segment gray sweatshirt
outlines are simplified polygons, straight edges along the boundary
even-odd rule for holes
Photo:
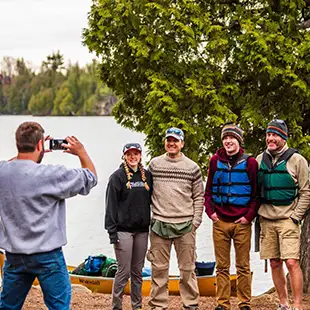
[[[48,165],[38,164],[30,160],[15,160],[13,161],[0,161],[0,247],[10,253],[29,254],[45,252],[61,247],[67,243],[66,232],[66,216],[65,199],[75,196],[78,194],[87,195],[90,191],[97,183],[97,178],[90,170],[81,168],[75,169],[69,169],[60,165]]]

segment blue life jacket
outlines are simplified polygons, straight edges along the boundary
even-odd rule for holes
[[[214,175],[212,185],[212,201],[218,205],[228,204],[243,207],[247,207],[251,197],[252,189],[247,171],[246,172],[247,162],[249,155],[243,154],[233,166],[226,162],[223,162],[219,160],[217,162],[217,169]]]

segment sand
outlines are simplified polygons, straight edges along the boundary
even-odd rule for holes
[[[106,309],[111,309],[111,295],[100,294],[91,292],[87,289],[78,285],[73,287],[71,309],[77,310]],[[268,309],[276,310],[278,303],[277,295],[273,291],[273,293],[264,294],[259,296],[253,297],[252,302],[252,309]],[[45,310],[47,309],[44,304],[41,290],[37,287],[33,287],[28,295],[23,308],[25,310]],[[199,305],[199,310],[210,309],[214,309],[216,302],[214,297],[201,297]],[[181,304],[181,300],[179,296],[169,296],[169,310],[178,310],[182,309]],[[130,301],[130,296],[124,296],[123,305],[123,310],[131,310]],[[303,310],[310,310],[310,295],[304,295],[304,301]],[[238,303],[236,298],[231,299],[231,310],[238,309],[237,303]],[[145,297],[143,300],[143,309],[148,309],[147,305],[149,298]]]

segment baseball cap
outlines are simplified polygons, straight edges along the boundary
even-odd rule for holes
[[[168,128],[165,133],[165,138],[172,137],[176,138],[176,139],[184,141],[184,132],[180,129],[179,128],[171,127],[172,128]]]
[[[134,149],[139,151],[142,152],[142,148],[140,144],[138,143],[126,143],[128,144],[124,145],[123,149],[123,153],[124,155],[127,151],[132,150]]]

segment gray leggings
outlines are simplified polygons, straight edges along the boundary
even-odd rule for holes
[[[113,287],[112,306],[113,310],[122,310],[122,302],[123,292],[129,278],[131,278],[131,299],[132,309],[134,310],[142,308],[142,295],[141,291],[142,285],[142,267],[143,269],[148,243],[148,232],[138,232],[134,233],[126,232],[118,232],[119,243],[114,245],[115,255],[118,262],[118,269],[116,273]]]

